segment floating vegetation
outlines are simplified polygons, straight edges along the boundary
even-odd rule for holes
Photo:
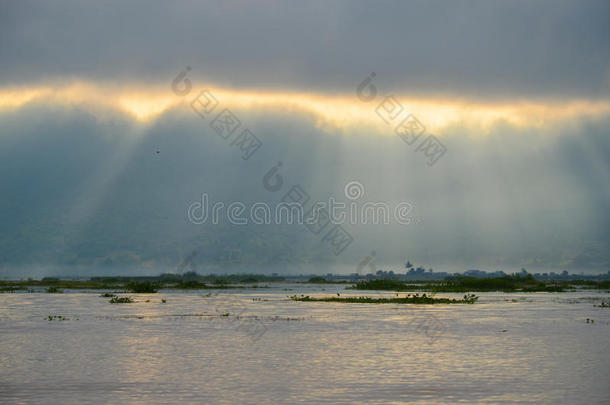
[[[258,286],[232,285],[228,283],[254,283],[266,281],[283,281],[282,277],[246,274],[220,276],[216,275],[201,275],[191,272],[181,274],[163,274],[159,276],[113,277],[92,277],[88,280],[63,280],[56,277],[45,277],[40,280],[29,279],[25,280],[0,280],[0,292],[11,292],[15,290],[26,290],[32,287],[54,287],[60,289],[106,290],[117,290],[126,289],[134,293],[153,293],[163,288],[212,289],[247,288],[268,288],[268,286]]]
[[[56,320],[59,321],[65,321],[70,320],[70,319],[60,315],[48,315],[47,320],[50,321]]]
[[[596,305],[597,307],[606,308],[610,308],[610,302],[606,301],[607,300],[602,299],[602,301],[600,305]]]
[[[346,287],[346,289],[367,290],[378,290],[401,291],[410,291],[420,289],[424,285],[408,285],[407,283],[396,280],[381,279],[377,280],[371,280],[361,281],[357,283],[351,287]]]
[[[128,303],[132,303],[135,301],[130,297],[123,297],[113,296],[109,301],[109,303],[113,304]]]
[[[161,299],[161,303],[165,303],[168,301],[165,299]]]
[[[126,285],[127,289],[134,293],[156,293],[161,287],[161,283],[153,281],[140,281],[138,282],[131,282]]]
[[[589,318],[586,318],[586,323],[594,323],[594,320]]]
[[[533,276],[528,274],[527,276],[515,275],[507,275],[503,277],[491,278],[485,278],[465,277],[461,276],[449,278],[443,281],[430,281],[421,283],[411,282],[409,283],[397,280],[390,280],[386,279],[361,281],[346,289],[368,290],[409,291],[455,292],[459,293],[464,292],[471,292],[475,291],[480,292],[491,291],[514,292],[562,292],[566,290],[575,288],[566,282],[544,282],[536,280]]]
[[[115,297],[117,295],[113,293],[104,293],[100,295],[100,297],[107,298]]]
[[[186,289],[226,289],[249,288],[269,288],[268,285],[252,285],[252,283],[283,281],[284,277],[249,274],[201,275],[194,272],[187,272],[183,274],[164,274],[157,276],[92,277],[88,280],[66,280],[55,277],[45,277],[40,280],[29,279],[25,280],[0,280],[0,292],[11,292],[19,290],[26,290],[32,292],[43,292],[45,287],[63,289],[128,291],[135,293],[153,293],[165,288]],[[308,281],[294,281],[300,283],[353,284],[349,289],[364,290],[409,291],[430,292],[451,292],[460,293],[482,291],[523,292],[556,292],[591,289],[601,289],[610,290],[610,280],[538,280],[531,275],[514,274],[501,277],[478,278],[474,277],[454,276],[441,280],[402,281],[396,278],[386,279],[363,280],[355,283],[353,281],[328,279],[320,276],[311,277]],[[283,291],[291,291],[291,288],[284,288]]]
[[[373,303],[377,304],[382,303],[407,304],[451,304],[455,303],[472,304],[478,300],[477,296],[473,294],[467,294],[462,299],[439,298],[424,294],[421,295],[417,294],[408,294],[404,297],[381,298],[365,297],[342,297],[336,296],[317,298],[303,295],[297,296],[299,295],[290,296],[289,298],[294,301],[309,302],[333,302],[356,303]]]
[[[41,280],[0,280],[0,288],[4,288],[8,287],[23,290],[33,287],[54,287],[64,289],[115,289],[123,287],[125,284],[111,284],[97,281],[69,280],[60,280],[53,278],[44,278]]]
[[[207,284],[203,282],[192,280],[183,281],[175,284],[171,284],[167,286],[167,288],[180,289],[229,289],[252,288],[268,288],[268,286],[252,286],[234,285],[226,284],[225,280],[219,279],[220,280],[215,280],[214,284]]]
[[[188,280],[179,283],[173,286],[173,288],[182,289],[204,289],[209,288],[205,283],[194,280]]]
[[[23,290],[26,288],[14,287],[4,287],[0,288],[0,293],[12,293],[19,290]]]
[[[288,317],[275,316],[268,318],[268,319],[273,322],[278,321],[304,321],[305,319],[305,317]],[[258,319],[258,317],[255,317],[255,319]]]
[[[610,280],[594,281],[596,280],[572,280],[564,282],[574,285],[579,286],[584,289],[603,289],[610,290]]]

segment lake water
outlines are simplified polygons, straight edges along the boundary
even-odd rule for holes
[[[507,294],[483,292],[475,305],[417,305],[296,302],[286,299],[291,294],[322,295],[365,295],[343,290],[343,285],[270,284],[271,288],[231,290],[163,291],[156,294],[130,294],[137,302],[130,304],[111,304],[94,292],[0,294],[0,403],[22,404],[109,403],[140,404],[160,403],[227,404],[335,404],[422,404],[489,403],[610,404],[610,309],[594,307],[609,293],[597,292]],[[68,320],[48,320],[49,315],[62,315]],[[365,293],[391,297],[394,293]]]

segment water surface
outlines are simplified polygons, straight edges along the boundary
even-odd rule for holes
[[[38,404],[91,403],[149,404],[153,403],[268,404],[321,403],[414,404],[495,403],[610,404],[609,376],[610,372],[610,309],[594,307],[609,294],[597,292],[508,294],[483,292],[477,305],[354,304],[289,301],[286,295],[365,294],[345,291],[342,285],[271,284],[268,289],[165,291],[155,294],[130,294],[138,302],[131,304],[111,304],[97,292],[35,293],[0,294],[0,402]],[[60,315],[69,319],[48,321],[48,315]],[[394,294],[373,292],[366,294],[389,296]],[[460,294],[440,294],[452,297]]]

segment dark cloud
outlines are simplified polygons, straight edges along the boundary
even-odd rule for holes
[[[610,87],[610,5],[606,0],[520,1],[399,1],[367,2],[363,1],[265,2],[176,2],[118,1],[86,3],[76,1],[42,2],[0,2],[0,84],[9,85],[64,78],[117,81],[167,81],[188,64],[200,79],[231,87],[280,88],[351,93],[364,76],[374,70],[386,92],[446,94],[473,97],[565,97],[608,98]]]

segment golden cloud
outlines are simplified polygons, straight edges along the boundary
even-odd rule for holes
[[[550,100],[544,101],[514,100],[487,102],[483,101],[445,98],[417,98],[395,95],[395,99],[402,106],[401,117],[413,113],[426,127],[428,132],[441,135],[447,127],[458,124],[475,126],[484,130],[501,121],[517,126],[539,127],[584,116],[601,116],[610,114],[610,102],[605,100]],[[354,95],[333,95],[317,93],[242,90],[222,88],[210,85],[199,88],[209,90],[219,101],[222,108],[255,113],[268,112],[283,114],[308,114],[314,117],[318,126],[329,127],[347,132],[364,129],[383,134],[391,134],[400,117],[388,124],[376,113],[376,109],[383,100],[379,95],[373,102],[363,102]],[[74,82],[68,84],[36,87],[0,88],[0,111],[18,109],[34,101],[53,104],[83,107],[95,112],[101,109],[112,109],[121,111],[142,122],[149,122],[172,108],[187,108],[199,91],[194,89],[186,97],[176,96],[169,87],[137,85],[121,86],[87,82]]]

